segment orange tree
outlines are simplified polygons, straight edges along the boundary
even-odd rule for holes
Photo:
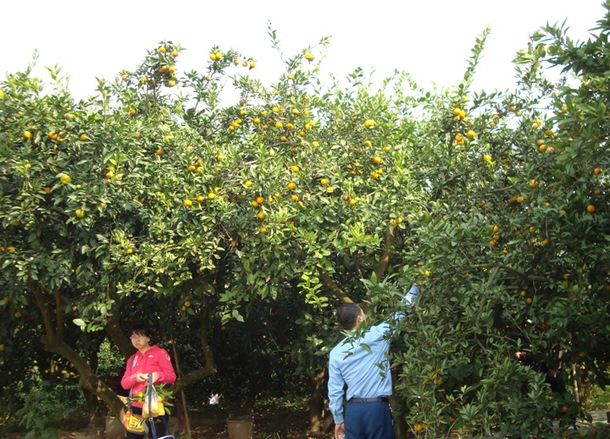
[[[112,388],[98,378],[92,358],[105,335],[126,355],[132,350],[123,331],[133,319],[148,319],[167,337],[198,333],[201,347],[199,366],[178,383],[179,388],[216,372],[209,332],[232,319],[239,321],[248,316],[256,301],[273,304],[280,295],[296,295],[301,306],[294,310],[309,352],[323,353],[321,336],[308,335],[321,322],[305,311],[311,310],[328,322],[328,305],[333,294],[344,300],[365,294],[359,277],[385,277],[396,229],[401,226],[405,200],[417,200],[402,165],[409,153],[392,144],[400,141],[390,101],[382,92],[369,93],[362,72],[356,72],[347,88],[335,95],[319,89],[315,56],[307,51],[289,60],[280,82],[270,90],[245,75],[235,74],[234,85],[241,95],[239,106],[221,106],[223,80],[235,69],[252,70],[257,64],[235,52],[214,48],[205,71],[177,74],[176,60],[181,48],[164,42],[133,72],[124,72],[112,83],[101,81],[95,97],[75,103],[55,70],[51,72],[56,86],[48,91],[29,71],[10,75],[2,85],[2,309],[7,317],[2,324],[2,362],[7,368],[23,349],[15,337],[25,325],[39,334],[46,350],[63,359],[76,374],[82,387],[100,398],[115,412],[121,407]],[[321,369],[324,361],[321,355],[304,370]],[[75,343],[82,336],[96,343]],[[319,396],[322,379],[316,381]]]
[[[411,124],[400,120],[392,108],[395,104],[384,91],[372,92],[362,71],[353,72],[346,86],[335,91],[319,84],[315,55],[309,50],[285,60],[286,71],[270,89],[245,76],[234,78],[241,97],[238,105],[228,109],[216,132],[209,128],[219,122],[209,111],[186,112],[185,122],[189,127],[222,145],[223,164],[218,193],[232,213],[223,220],[223,231],[232,237],[225,262],[223,291],[219,291],[219,305],[226,308],[226,317],[262,319],[258,302],[267,303],[269,307],[290,295],[298,297],[285,311],[294,318],[292,331],[297,342],[292,349],[302,375],[313,378],[312,401],[312,429],[319,428],[320,401],[328,343],[323,342],[332,314],[329,305],[338,299],[363,298],[367,290],[359,279],[372,277],[378,279],[403,270],[398,260],[390,264],[397,248],[406,244],[396,231],[404,227],[403,219],[410,203],[420,203],[408,164],[410,152],[404,139],[410,136]],[[188,79],[195,93],[204,94],[197,88],[201,83],[206,87],[220,69],[231,67],[230,57],[223,65],[214,59],[211,73],[199,76],[191,74]],[[388,83],[400,90],[405,79],[398,78]]]
[[[126,356],[131,349],[123,331],[131,320],[149,318],[152,323],[165,329],[165,324],[192,313],[188,296],[192,291],[206,291],[214,281],[215,271],[207,277],[198,275],[211,267],[222,250],[222,234],[213,229],[215,218],[211,215],[190,216],[190,209],[212,200],[216,190],[206,182],[195,189],[192,183],[202,172],[202,162],[194,157],[190,142],[200,139],[198,134],[180,127],[171,110],[180,105],[180,98],[165,91],[175,85],[175,61],[180,49],[168,42],[150,53],[143,65],[133,74],[124,73],[114,84],[100,83],[98,95],[86,101],[74,102],[55,73],[56,89],[45,93],[40,81],[26,72],[9,76],[2,86],[2,217],[3,311],[14,319],[3,319],[3,358],[19,356],[20,342],[11,337],[20,325],[27,324],[38,330],[47,350],[64,358],[78,374],[81,386],[100,397],[115,413],[121,406],[112,389],[99,380],[83,348],[67,343],[77,327],[92,335],[103,329]],[[187,383],[213,373],[214,366],[207,342],[206,324],[195,325],[203,347],[203,366],[184,378]],[[194,316],[205,321],[205,310]],[[167,301],[172,302],[171,312],[167,312]]]
[[[1,129],[2,311],[6,317],[28,315],[27,324],[42,336],[46,349],[67,361],[78,373],[82,387],[99,396],[114,412],[120,407],[113,390],[101,381],[87,356],[97,348],[72,342],[77,336],[99,341],[102,330],[126,355],[131,349],[123,332],[130,320],[146,318],[168,338],[181,338],[199,349],[178,389],[215,373],[217,366],[241,358],[214,341],[269,357],[288,354],[279,364],[296,366],[297,379],[312,378],[312,428],[318,429],[325,357],[332,344],[332,306],[339,301],[367,300],[373,311],[390,308],[412,281],[420,281],[426,292],[420,308],[406,324],[395,357],[398,399],[410,409],[401,414],[415,432],[434,436],[450,432],[477,433],[500,430],[513,435],[549,432],[553,418],[569,419],[580,409],[569,393],[552,395],[541,373],[513,359],[515,350],[532,351],[550,367],[584,379],[603,376],[608,335],[602,324],[607,313],[606,182],[607,112],[590,101],[604,95],[604,38],[580,47],[565,39],[559,30],[549,29],[552,45],[535,41],[520,57],[521,84],[515,92],[474,94],[468,90],[485,37],[478,41],[462,84],[455,91],[424,91],[405,75],[395,75],[375,91],[363,70],[356,70],[342,83],[323,85],[317,61],[327,41],[284,60],[285,70],[270,88],[248,75],[257,62],[234,51],[214,47],[203,70],[178,73],[179,47],[168,42],[149,52],[141,66],[110,83],[101,82],[94,98],[76,103],[59,81],[49,93],[28,73],[11,75],[0,85]],[[1,323],[4,368],[20,351],[15,335],[26,320],[4,318]],[[577,87],[562,81],[555,87],[541,75],[544,57],[580,74]],[[236,105],[224,105],[226,84],[238,98]],[[253,385],[249,398],[260,392],[260,378]],[[262,334],[257,341],[242,329]],[[274,32],[270,32],[273,46],[280,47]]]
[[[423,303],[404,329],[403,346],[395,356],[399,377],[397,387],[399,398],[408,404],[410,428],[424,438],[452,434],[487,434],[498,431],[512,437],[555,436],[584,414],[577,387],[586,382],[607,383],[609,290],[608,241],[608,79],[607,74],[609,15],[605,15],[596,37],[585,43],[575,43],[565,36],[565,29],[550,26],[533,36],[528,49],[518,53],[516,64],[520,84],[514,92],[487,94],[468,93],[469,71],[458,89],[425,103],[421,113],[431,115],[418,136],[421,153],[414,166],[428,191],[426,206],[407,216],[419,243],[408,259],[426,261],[427,278]],[[547,78],[544,66],[562,66],[564,74],[554,82]],[[517,351],[528,352],[533,361],[519,362],[514,358]]]

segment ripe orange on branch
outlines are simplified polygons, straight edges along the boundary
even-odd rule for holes
[[[376,122],[375,121],[371,119],[366,119],[364,123],[364,127],[368,129],[374,128],[376,126]]]

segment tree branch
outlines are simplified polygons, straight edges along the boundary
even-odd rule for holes
[[[116,309],[114,305],[106,323],[105,330],[114,345],[118,348],[121,355],[127,359],[133,352],[133,348],[128,338],[127,338],[120,325],[119,312],[119,307],[117,304]]]
[[[43,342],[45,349],[49,352],[56,353],[68,361],[78,371],[79,377],[79,385],[84,389],[99,397],[114,415],[118,416],[123,408],[123,404],[114,391],[96,376],[93,370],[87,362],[63,340],[56,328],[53,324],[48,306],[48,302],[37,284],[30,284],[30,288],[34,297],[34,301],[42,317],[45,333],[43,337]]]
[[[59,290],[57,288],[54,292],[55,305],[56,325],[56,331],[59,338],[63,338],[64,328],[64,314],[62,308],[62,298]]]
[[[390,224],[386,230],[384,238],[383,254],[375,270],[378,281],[384,277],[387,270],[390,262],[395,235],[394,234],[396,226],[391,224]]]
[[[351,299],[337,284],[333,279],[320,269],[319,268],[319,273],[320,279],[322,283],[328,290],[336,296],[344,303],[354,303]]]
[[[210,320],[209,317],[209,310],[207,298],[203,298],[203,310],[201,313],[201,320],[200,341],[205,362],[205,366],[199,369],[190,372],[178,380],[176,382],[173,387],[175,392],[178,392],[191,384],[201,380],[216,373],[217,371],[212,350],[209,341],[208,324]]]

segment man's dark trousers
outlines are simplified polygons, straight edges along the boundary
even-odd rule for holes
[[[374,402],[356,402],[348,401],[346,406],[345,415],[345,439],[394,439],[394,434],[390,409],[388,402],[379,400]]]

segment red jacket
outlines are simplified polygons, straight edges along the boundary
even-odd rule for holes
[[[127,361],[125,372],[121,381],[121,386],[126,390],[132,389],[130,395],[135,396],[140,392],[145,392],[147,382],[136,382],[136,376],[139,372],[149,374],[155,372],[157,373],[157,378],[154,384],[171,384],[175,382],[176,377],[168,352],[156,345],[152,345],[143,355],[140,351],[136,351]],[[134,401],[133,405],[139,407],[143,404]]]

